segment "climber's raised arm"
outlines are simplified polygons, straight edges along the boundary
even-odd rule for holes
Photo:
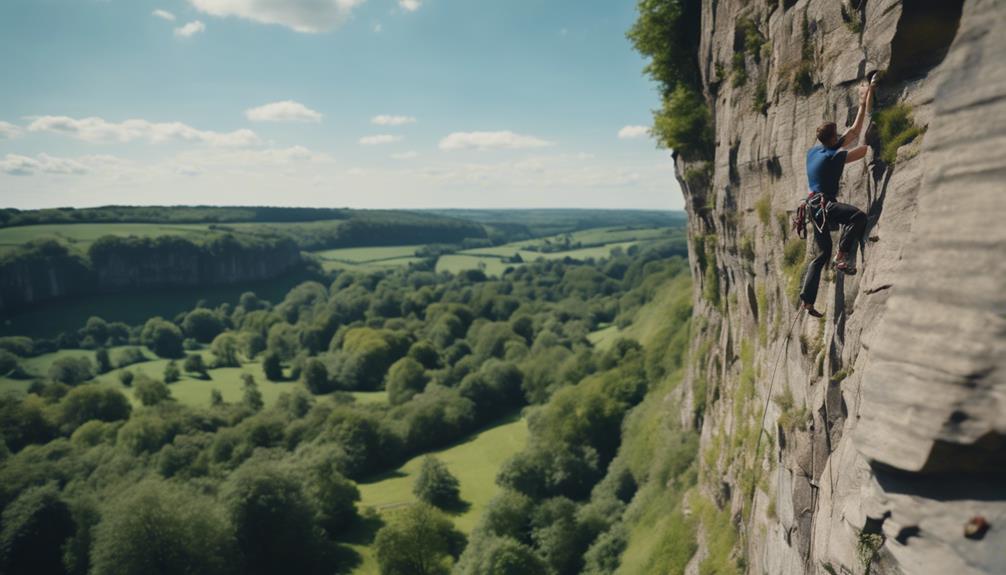
[[[853,125],[849,130],[845,132],[841,138],[841,148],[850,149],[850,157],[852,148],[858,145],[860,135],[865,118],[869,115],[872,104],[872,96],[874,89],[874,83],[863,83],[859,87],[859,101],[860,103],[856,118]],[[847,158],[847,162],[854,161],[860,158],[851,159]]]
[[[846,164],[854,162],[864,158],[869,147],[865,145],[861,145],[854,148],[848,150],[845,157],[845,162]]]

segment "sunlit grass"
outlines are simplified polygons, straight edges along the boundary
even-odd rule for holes
[[[471,532],[488,503],[500,490],[494,479],[500,467],[508,458],[524,448],[528,437],[527,422],[523,419],[514,417],[496,426],[465,438],[462,442],[446,449],[431,453],[440,459],[459,480],[461,500],[467,504],[465,511],[453,513],[451,517],[458,529],[467,534]],[[372,481],[358,484],[361,494],[360,508],[372,507],[379,513],[384,513],[417,501],[412,492],[413,483],[425,454],[412,459],[396,470],[382,475]],[[378,575],[378,567],[369,546],[359,544],[352,547],[361,555],[362,562],[353,572],[358,575]]]

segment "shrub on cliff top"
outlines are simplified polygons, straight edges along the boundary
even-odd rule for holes
[[[643,71],[660,84],[663,100],[662,109],[654,113],[654,132],[661,147],[673,149],[689,160],[710,158],[713,144],[710,114],[706,102],[701,96],[697,57],[700,19],[698,3],[681,0],[639,0],[637,7],[638,18],[626,35],[639,53],[651,59]]]
[[[709,111],[703,99],[697,91],[681,85],[664,101],[662,109],[654,112],[654,120],[653,133],[656,137],[660,146],[674,150],[682,155],[685,159],[692,160],[710,157],[713,146],[713,133]]]
[[[697,54],[699,34],[699,7],[697,3],[684,0],[639,0],[637,6],[638,18],[626,35],[637,51],[651,59],[643,70],[660,84],[665,97],[669,96],[682,83],[694,88],[699,86]]]

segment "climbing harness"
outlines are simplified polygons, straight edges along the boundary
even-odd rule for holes
[[[808,198],[800,202],[791,223],[793,231],[802,239],[806,239],[806,221],[810,220],[819,233],[824,233],[826,229],[830,229],[829,224],[827,220],[828,210],[833,202],[825,197],[821,192],[812,192]]]
[[[826,198],[821,192],[814,192],[807,200],[807,205],[811,210],[810,219],[819,233],[824,233],[826,229],[829,229],[827,218],[828,210],[833,202]]]

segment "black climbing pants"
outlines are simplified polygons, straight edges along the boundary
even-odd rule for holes
[[[852,205],[835,202],[828,204],[826,224],[819,232],[818,225],[812,224],[814,239],[814,256],[809,263],[805,274],[800,297],[803,302],[814,304],[817,296],[822,271],[831,259],[832,249],[831,225],[842,225],[843,229],[839,244],[839,251],[852,258],[852,251],[859,243],[865,230],[867,219],[864,212]],[[822,223],[818,219],[817,224]]]

